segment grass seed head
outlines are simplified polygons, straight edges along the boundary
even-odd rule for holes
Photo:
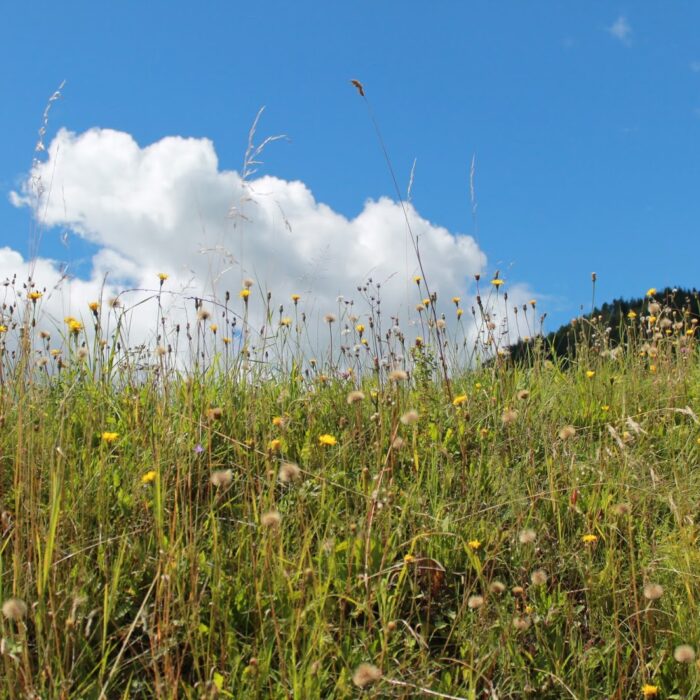
[[[355,671],[352,678],[354,685],[362,689],[380,680],[383,674],[381,670],[372,664],[364,662],[360,664]]]
[[[27,615],[27,606],[25,602],[18,598],[10,598],[3,603],[2,608],[2,615],[8,620],[19,622]]]

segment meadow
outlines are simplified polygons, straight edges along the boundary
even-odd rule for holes
[[[508,334],[481,304],[465,313],[456,297],[452,316],[437,314],[435,296],[415,279],[422,337],[409,339],[391,326],[384,329],[372,303],[359,320],[346,305],[324,319],[328,340],[315,359],[308,354],[303,297],[285,302],[294,312],[285,317],[251,279],[216,305],[195,298],[191,325],[169,328],[159,314],[154,345],[132,347],[127,336],[129,310],[117,300],[99,300],[51,330],[40,316],[45,291],[32,281],[5,285],[0,372],[0,601],[0,696],[4,698],[484,698],[692,698],[700,696],[695,650],[700,630],[700,554],[696,521],[700,499],[700,380],[695,319],[650,290],[643,309],[625,319],[618,348],[596,317],[577,320],[575,363],[551,356],[533,329],[527,361],[513,362],[503,342]],[[247,322],[256,303],[266,319],[262,337]],[[526,327],[537,327],[535,302],[519,311]],[[484,296],[501,294],[500,280],[481,280]],[[158,310],[168,281],[162,274],[151,301]]]

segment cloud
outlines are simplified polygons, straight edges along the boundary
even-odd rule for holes
[[[631,41],[632,29],[624,15],[620,15],[613,24],[606,28],[607,32],[616,39],[626,45],[630,45]]]
[[[700,61],[696,60],[690,62],[690,70],[695,73],[700,73]]]
[[[144,296],[158,290],[157,272],[170,274],[166,289],[178,291],[169,310],[170,318],[178,321],[192,316],[192,296],[205,296],[222,301],[227,290],[235,302],[244,277],[256,280],[249,307],[257,322],[262,323],[265,295],[270,291],[274,310],[283,304],[291,315],[290,294],[300,294],[310,317],[339,310],[338,295],[354,301],[353,313],[361,317],[368,313],[368,305],[356,289],[370,277],[381,284],[381,307],[387,324],[389,315],[400,314],[402,324],[416,323],[418,294],[412,277],[419,272],[401,205],[387,198],[367,201],[358,215],[350,219],[315,199],[306,184],[265,175],[246,182],[237,171],[220,170],[212,141],[200,138],[167,137],[142,148],[130,134],[107,129],[92,129],[80,134],[61,129],[48,148],[46,160],[36,164],[20,191],[10,195],[15,206],[29,206],[47,227],[62,226],[98,246],[88,279],[70,281],[70,298],[83,305],[100,294],[105,298],[126,287],[141,289]],[[485,270],[486,257],[472,237],[452,232],[423,218],[409,203],[405,208],[432,290],[439,294],[440,309],[455,315],[449,300],[456,295],[467,300],[474,275]],[[56,285],[61,276],[55,262],[40,259],[33,278],[41,285]],[[28,265],[6,248],[0,252],[0,271]],[[511,289],[511,303],[530,296],[529,289]],[[140,335],[147,335],[148,323],[136,322]],[[67,302],[61,301],[61,310],[52,307],[53,314],[67,313]],[[35,194],[37,181],[44,193],[40,201]]]

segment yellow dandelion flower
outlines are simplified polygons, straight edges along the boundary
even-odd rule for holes
[[[422,280],[423,279],[419,276],[415,276],[414,278],[414,282],[417,284],[420,284]]]
[[[462,394],[455,397],[452,402],[454,406],[459,406],[465,402],[466,402],[468,398],[466,394]]]
[[[147,472],[141,477],[141,481],[143,484],[147,484],[152,482],[156,479],[157,475],[157,473],[155,470],[151,470]]]
[[[232,342],[230,337],[223,337],[222,340],[223,343],[227,345]]]
[[[597,542],[598,540],[598,536],[594,534],[589,533],[584,535],[583,535],[581,539],[584,544],[592,544]]]
[[[457,307],[461,301],[461,297],[457,296],[453,296],[455,297],[452,297],[452,301]]]
[[[605,404],[601,406],[601,411],[604,412],[609,412],[610,408],[610,406],[606,404]]]
[[[272,422],[273,426],[277,427],[281,427],[283,425],[284,421],[283,417],[281,416],[276,416],[272,418]]]
[[[365,327],[363,324],[357,324],[355,328],[356,332],[360,334],[364,333]]]
[[[644,684],[642,688],[642,693],[644,698],[652,698],[657,697],[659,691],[658,687],[650,684]]]
[[[630,310],[627,315],[627,318],[631,320],[633,320],[637,318],[637,315],[635,311],[631,310]]]
[[[366,346],[368,345],[368,341],[367,338],[363,337],[361,340],[362,345]]]
[[[292,319],[288,317],[284,317],[280,319],[280,326],[285,327],[290,327],[292,323]]]
[[[215,335],[218,329],[218,325],[214,323],[210,325],[210,330],[212,331]]]
[[[281,440],[276,438],[276,439],[271,440],[268,445],[270,452],[278,452],[281,450],[281,446],[282,446]]]
[[[247,300],[250,295],[251,294],[250,289],[244,288],[245,289],[241,289],[239,293],[239,297],[245,300]]]
[[[161,272],[159,273],[158,274],[158,279],[160,280],[161,284],[168,279],[169,275],[167,273]]]
[[[337,443],[337,439],[333,435],[329,434],[323,434],[319,436],[318,441],[320,446],[335,446]]]
[[[467,544],[470,549],[474,551],[478,550],[481,546],[482,543],[477,539],[473,539],[467,542]]]
[[[458,320],[463,314],[463,309],[459,308],[458,308],[456,312]]]
[[[497,287],[499,287],[504,284],[504,280],[503,280],[499,278],[495,278],[491,280],[491,284]]]
[[[43,293],[38,291],[33,291],[28,294],[28,299],[32,301],[33,302],[35,302],[40,299],[43,295]]]
[[[3,333],[7,332],[7,326],[3,325],[0,325],[0,333]]]
[[[657,289],[653,287],[652,287],[648,289],[646,293],[646,296],[650,297],[654,296],[657,292]]]
[[[415,557],[414,556],[410,554],[406,554],[404,557],[404,562],[407,564],[409,564],[415,561]]]
[[[75,319],[71,319],[68,325],[70,333],[76,334],[83,330],[83,324],[79,321]]]
[[[530,306],[534,308],[536,307],[536,299],[531,299],[529,302]]]
[[[295,305],[296,304],[299,302],[299,301],[301,297],[299,294],[295,293],[291,295],[291,299]]]
[[[649,371],[654,374],[657,370],[657,368],[655,364],[651,364],[649,367]]]
[[[93,301],[88,304],[89,309],[94,313],[98,312],[99,306],[99,302],[97,301]]]
[[[589,378],[589,379],[594,377],[595,375],[595,371],[593,370],[587,370],[586,373],[586,377]]]
[[[426,308],[428,308],[429,307],[431,302],[430,298],[424,298],[422,301],[423,306]]]
[[[106,431],[102,433],[101,438],[103,441],[109,444],[114,442],[118,439],[119,435],[117,432]]]

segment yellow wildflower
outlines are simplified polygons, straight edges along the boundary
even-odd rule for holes
[[[357,324],[355,330],[360,334],[364,333],[365,327],[363,324]]]
[[[417,284],[421,284],[420,283],[422,280],[423,279],[419,276],[415,276],[414,278],[414,282]]]
[[[658,693],[658,686],[648,684],[644,684],[642,688],[642,693],[644,698],[652,698],[657,697]]]
[[[141,481],[143,484],[147,484],[152,482],[156,479],[157,473],[155,470],[151,470],[147,472],[141,477]]]
[[[228,344],[231,342],[231,338],[229,337],[224,337],[223,336],[222,341],[224,344]]]
[[[75,319],[71,319],[68,323],[69,331],[74,334],[76,334],[83,330],[83,324],[79,321]]]
[[[7,326],[3,325],[0,325],[0,333],[5,333],[7,330]]]
[[[468,547],[474,551],[478,550],[481,546],[481,542],[477,539],[473,539],[467,542],[468,546]]]
[[[99,302],[97,301],[91,301],[93,302],[89,302],[88,306],[90,310],[94,313],[98,312],[99,306]]]
[[[598,536],[594,534],[589,534],[582,535],[582,542],[586,544],[592,544],[598,541]]]
[[[455,297],[452,297],[452,301],[455,305],[459,305],[460,301],[461,301],[461,297],[457,296],[453,296]]]
[[[35,302],[40,299],[43,295],[43,293],[38,291],[33,291],[28,294],[28,298],[33,302]]]
[[[283,417],[279,416],[276,416],[272,418],[272,422],[273,426],[277,427],[281,427],[283,425],[284,421]]]
[[[245,300],[247,300],[250,295],[250,289],[244,288],[245,289],[241,289],[239,293],[239,297]]]
[[[218,325],[214,323],[210,325],[210,330],[212,331],[215,335],[218,329]]]
[[[657,291],[657,289],[653,287],[652,287],[648,289],[646,293],[647,296],[651,297],[655,295]]]
[[[491,284],[497,287],[500,287],[503,283],[504,285],[504,280],[503,280],[499,278],[495,278],[491,280]]]
[[[462,394],[455,397],[452,402],[454,406],[459,406],[464,403],[467,399],[468,398],[466,394]]]
[[[422,300],[422,303],[425,308],[427,308],[429,307],[431,302],[430,298],[426,298]]]
[[[636,312],[632,310],[630,310],[627,315],[627,318],[631,320],[634,320],[637,316]]]
[[[327,434],[323,434],[318,437],[319,445],[324,446],[335,446],[337,443],[337,439],[333,435]]]
[[[158,274],[158,279],[160,280],[161,284],[168,279],[169,275],[167,273],[161,272],[159,273]]]
[[[457,318],[460,318],[463,314],[463,309],[459,308],[458,307],[456,314],[457,312]]]
[[[415,557],[414,556],[410,554],[406,554],[404,557],[404,562],[407,564],[411,563],[415,561]]]
[[[295,293],[291,295],[291,299],[295,305],[297,304],[300,299],[301,298],[299,294]]]
[[[290,327],[292,322],[292,319],[288,317],[284,317],[280,319],[280,326],[285,327]]]
[[[270,452],[279,452],[281,449],[281,444],[282,444],[280,439],[274,439],[269,442],[268,448],[269,447]]]
[[[104,431],[101,436],[102,440],[107,443],[112,443],[118,439],[119,435],[117,432]]]
[[[586,373],[586,377],[589,378],[589,379],[594,377],[595,375],[595,371],[593,370],[587,370]]]

